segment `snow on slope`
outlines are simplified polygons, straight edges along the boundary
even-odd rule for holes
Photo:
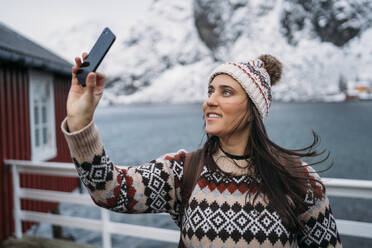
[[[145,18],[138,21],[130,30],[123,30],[118,22],[115,28],[119,36],[100,69],[115,81],[105,90],[103,103],[162,102],[190,102],[201,101],[206,97],[208,73],[220,62],[215,62],[216,57],[222,61],[243,61],[267,52],[276,56],[284,63],[283,79],[273,90],[274,99],[288,101],[320,100],[329,93],[337,93],[339,80],[342,76],[351,84],[370,84],[372,80],[372,73],[370,69],[372,64],[372,28],[368,29],[341,48],[329,42],[322,42],[306,27],[300,32],[295,33],[297,44],[291,46],[281,30],[280,21],[283,10],[289,6],[286,0],[252,1],[230,0],[238,5],[240,2],[249,3],[244,7],[227,9],[221,14],[224,25],[219,36],[227,44],[212,52],[199,37],[193,14],[193,0],[180,1],[158,0],[152,3]],[[66,53],[72,45],[77,45],[75,41],[79,39],[79,33],[70,31],[72,35],[66,34],[59,47]],[[91,30],[81,38],[84,45],[87,40],[96,40],[91,37],[97,34],[97,24],[91,23]],[[215,18],[216,13],[207,13],[209,18]],[[132,88],[135,94],[128,94]]]
[[[176,97],[171,95],[175,95],[180,96],[180,94],[191,79],[187,74],[187,71],[194,71],[198,74],[203,73],[196,68],[192,69],[189,65],[204,64],[203,60],[210,60],[209,50],[206,47],[198,38],[193,21],[191,1],[155,1],[150,7],[146,19],[140,22],[134,27],[130,31],[128,38],[121,43],[121,54],[117,54],[111,63],[115,65],[110,71],[114,77],[120,78],[120,81],[115,83],[109,91],[122,94],[127,85],[134,79],[133,87],[137,89],[143,89],[144,92],[140,91],[132,96],[114,97],[112,100],[116,102],[146,101],[144,102],[163,101],[160,99],[173,99],[177,101]],[[157,92],[157,97],[151,96],[150,91]],[[163,90],[162,96],[159,92]],[[178,78],[175,74],[179,73]]]

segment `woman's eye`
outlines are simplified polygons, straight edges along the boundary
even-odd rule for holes
[[[214,92],[212,90],[208,90],[208,96],[209,96]]]
[[[231,94],[232,93],[228,90],[224,90],[223,93],[224,96],[230,96]]]

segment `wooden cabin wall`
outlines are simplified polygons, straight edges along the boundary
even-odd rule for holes
[[[29,111],[29,82],[28,69],[18,65],[0,62],[0,242],[14,233],[13,208],[13,189],[10,168],[4,165],[4,159],[31,160],[31,154],[30,120]],[[57,152],[57,156],[48,161],[71,162],[70,154],[62,133],[60,130],[60,124],[66,115],[66,101],[68,92],[70,85],[70,77],[54,74],[54,90]],[[62,191],[71,191],[76,188],[78,184],[78,180],[73,178],[53,177],[23,174],[20,179],[21,187],[26,187],[38,189],[46,189]],[[57,206],[57,204],[47,202],[27,200],[22,200],[21,205],[22,209],[48,212]],[[33,223],[23,222],[23,232],[30,228]]]

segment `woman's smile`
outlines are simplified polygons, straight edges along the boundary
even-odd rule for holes
[[[219,119],[222,118],[222,115],[214,112],[208,112],[206,115],[207,119],[206,117],[207,121],[214,121]]]

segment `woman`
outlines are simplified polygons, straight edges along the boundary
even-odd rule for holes
[[[218,66],[211,74],[208,87],[208,97],[203,105],[207,141],[201,150],[194,154],[189,166],[203,165],[201,173],[196,175],[197,182],[189,198],[182,200],[182,187],[185,182],[183,175],[186,157],[192,156],[183,150],[160,157],[141,166],[121,170],[114,166],[106,154],[93,121],[93,114],[103,92],[105,77],[99,73],[90,73],[87,78],[87,88],[82,88],[77,81],[76,73],[82,63],[80,58],[75,58],[76,64],[72,69],[72,83],[67,102],[67,116],[61,126],[69,146],[72,158],[79,174],[96,204],[114,211],[126,213],[146,213],[169,212],[181,229],[181,245],[188,247],[297,247],[342,247],[340,239],[324,188],[317,174],[307,165],[300,160],[303,157],[312,157],[322,154],[311,150],[318,143],[318,136],[314,133],[314,144],[299,150],[287,150],[275,144],[268,137],[262,120],[268,114],[271,103],[271,86],[280,80],[283,65],[273,56],[264,55],[257,59],[242,63],[228,63]]]

